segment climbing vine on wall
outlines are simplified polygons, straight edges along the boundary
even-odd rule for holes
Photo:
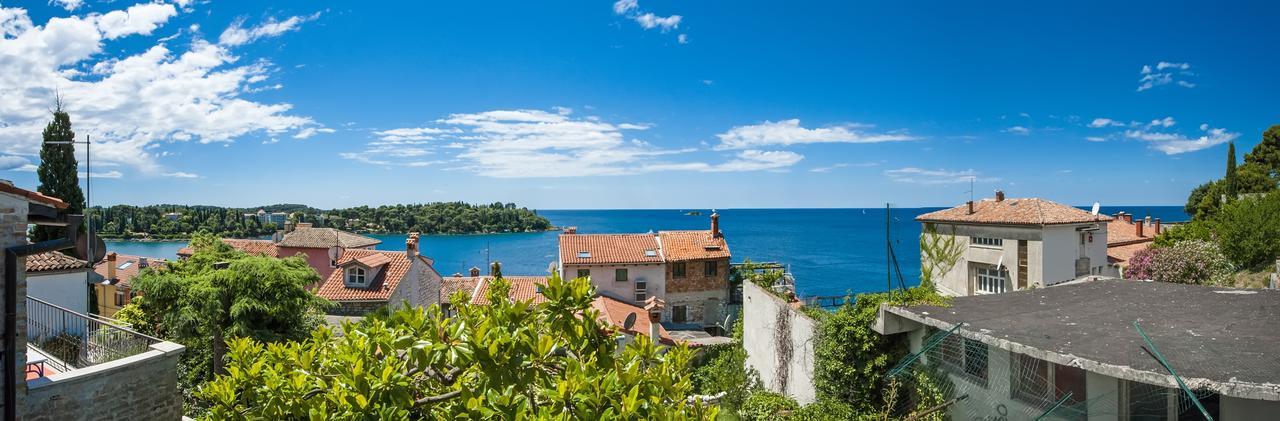
[[[950,233],[939,234],[936,224],[926,222],[920,241],[920,247],[922,259],[921,274],[921,286],[933,288],[939,278],[951,270],[962,256],[964,245],[957,240],[955,226],[950,226]]]

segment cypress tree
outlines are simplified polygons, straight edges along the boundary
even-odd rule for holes
[[[1226,193],[1228,200],[1234,200],[1237,196],[1236,167],[1236,155],[1234,146],[1234,142],[1229,142],[1228,151],[1228,155],[1225,179],[1226,189]]]
[[[62,107],[60,99],[53,113],[53,119],[44,130],[40,155],[42,159],[37,171],[40,184],[36,190],[40,193],[61,199],[70,205],[65,211],[70,214],[82,214],[84,209],[84,195],[78,183],[78,165],[75,155],[75,146],[71,144],[53,144],[49,142],[74,142],[75,134],[72,130],[69,116]],[[36,226],[31,235],[31,241],[36,242],[65,237],[67,227]]]

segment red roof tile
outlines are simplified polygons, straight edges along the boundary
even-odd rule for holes
[[[540,285],[546,285],[549,279],[545,276],[504,276],[503,279],[511,283],[509,297],[514,301],[529,301],[533,304],[538,304],[546,301],[545,297],[541,294]],[[493,278],[488,276],[474,278],[477,287],[472,298],[472,303],[479,305],[488,305],[489,301],[487,296],[489,288],[492,284]]]
[[[7,193],[23,197],[29,201],[40,203],[60,209],[66,209],[69,205],[60,199],[37,192],[24,189],[15,186],[10,182],[6,180],[0,180],[0,192]]]
[[[361,248],[381,244],[381,240],[331,228],[312,228],[302,227],[284,235],[279,245],[281,247],[306,248],[321,248],[328,249],[336,244],[344,248]]]
[[[52,251],[26,257],[26,273],[33,273],[49,271],[78,269],[87,268],[87,262],[64,254],[57,251]]]
[[[1144,231],[1142,236],[1138,236],[1136,232],[1136,224],[1127,222],[1121,218],[1115,218],[1108,223],[1107,241],[1108,246],[1129,244],[1153,241],[1155,236],[1153,227],[1149,225],[1144,227]]]
[[[696,230],[692,231],[659,231],[662,255],[669,261],[678,261],[702,259],[717,259],[730,257],[729,249],[723,236],[713,238],[710,230]]]
[[[999,201],[987,199],[973,203],[974,212],[969,214],[967,204],[917,216],[915,220],[923,222],[937,222],[1004,225],[1037,225],[1035,226],[1111,221],[1111,217],[1103,215],[1093,215],[1089,212],[1077,208],[1038,198],[1012,198]]]
[[[108,282],[120,286],[128,287],[132,279],[133,279],[145,269],[159,269],[167,266],[167,261],[163,259],[145,257],[147,263],[145,267],[141,264],[142,256],[124,255],[117,254],[115,259],[116,271],[116,279],[112,280],[108,279],[108,266],[112,260],[104,260],[96,264],[94,268],[95,272]]]
[[[386,301],[406,275],[411,267],[411,262],[403,251],[368,250],[362,249],[346,249],[338,261],[339,266],[343,267],[355,260],[381,254],[388,258],[387,264],[380,269],[376,277],[370,281],[368,286],[363,288],[356,288],[348,287],[345,283],[345,270],[334,270],[316,291],[317,296],[333,301]]]
[[[559,246],[561,261],[565,264],[622,264],[645,263],[662,263],[662,255],[658,252],[659,246],[655,235],[651,234],[560,234],[559,239]]]
[[[380,253],[373,254],[370,254],[354,259],[355,262],[371,268],[376,268],[388,263],[393,259],[386,254]]]
[[[1131,259],[1138,252],[1149,247],[1153,243],[1149,241],[1147,242],[1143,242],[1113,246],[1108,246],[1107,250],[1108,262],[1113,263],[1126,262]]]
[[[599,320],[620,330],[633,335],[638,334],[649,335],[651,326],[648,313],[642,308],[629,303],[602,295],[597,295],[592,302],[592,307],[599,312]],[[660,340],[671,341],[670,335],[660,323],[657,327]],[[626,317],[635,314],[635,322],[631,329],[624,328]]]

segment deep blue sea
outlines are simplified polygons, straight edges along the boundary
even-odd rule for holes
[[[885,209],[720,209],[722,230],[725,234],[734,260],[773,261],[788,265],[795,276],[800,295],[831,295],[886,290],[886,232]],[[487,251],[488,259],[502,262],[505,274],[545,274],[557,255],[557,232],[467,235],[430,235],[422,239],[422,252],[434,259],[437,270],[444,276],[464,271],[473,266],[485,268]],[[684,215],[687,210],[547,210],[538,212],[558,227],[577,226],[580,233],[642,233],[650,231],[709,228],[709,209],[699,216]],[[939,208],[903,208],[891,210],[889,233],[905,283],[912,285],[918,284],[919,264],[918,238],[921,228],[913,217]],[[108,242],[108,250],[122,253],[173,259],[184,242]],[[1125,206],[1101,208],[1105,215],[1123,211],[1142,217],[1148,215],[1170,222],[1189,219],[1180,206]],[[402,234],[372,235],[384,241],[378,249],[403,250],[406,236]]]

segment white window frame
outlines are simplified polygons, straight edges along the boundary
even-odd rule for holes
[[[970,236],[970,245],[978,247],[1003,248],[1003,238]]]
[[[353,285],[367,285],[367,272],[364,268],[356,266],[346,269],[345,274],[347,283]]]
[[[974,289],[977,294],[995,294],[1008,292],[1009,274],[1007,269],[1001,268],[998,269],[994,267],[979,267],[975,269],[975,276]]]

